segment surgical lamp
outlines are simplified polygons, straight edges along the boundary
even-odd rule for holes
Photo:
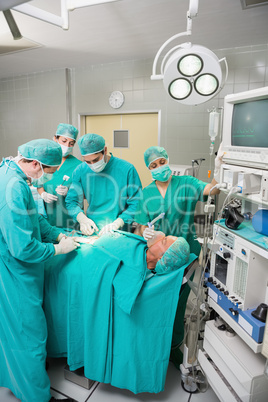
[[[215,54],[207,48],[202,46],[193,44],[189,42],[178,45],[169,50],[162,60],[161,67],[161,74],[156,74],[157,63],[161,54],[169,43],[181,36],[191,35],[192,18],[197,15],[198,5],[198,0],[190,0],[189,10],[187,13],[187,31],[173,36],[164,43],[159,50],[154,60],[153,68],[151,80],[163,80],[164,87],[168,94],[176,101],[189,105],[195,105],[203,103],[207,101],[213,97],[221,90],[225,83],[228,72],[228,66],[225,58],[219,60]],[[225,62],[226,72],[224,82],[221,64],[219,64],[224,61]]]

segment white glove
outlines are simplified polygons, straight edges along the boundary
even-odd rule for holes
[[[64,235],[66,234],[60,233],[57,238],[56,241],[60,242],[60,241],[62,238],[66,238],[68,236]]]
[[[143,233],[143,236],[146,241],[148,241],[148,240],[153,238],[155,234],[154,227],[154,225],[152,228],[146,227]]]
[[[77,220],[80,224],[80,231],[85,235],[91,235],[95,232],[100,231],[94,222],[94,221],[86,217],[86,215],[82,212],[80,212],[77,216]]]
[[[74,250],[78,247],[80,247],[80,244],[77,242],[71,237],[63,237],[57,245],[54,245],[55,250],[55,254],[53,255],[66,254]]]
[[[221,143],[217,153],[217,155],[215,159],[214,177],[218,184],[220,181],[220,172],[221,164],[223,163],[222,160],[224,153],[222,149],[222,143]]]
[[[40,193],[42,194],[40,195],[43,200],[47,203],[51,203],[58,200],[58,197],[55,195],[48,193],[44,191],[45,192]]]
[[[119,218],[118,218],[113,222],[104,226],[101,230],[99,234],[99,236],[103,236],[101,235],[112,232],[121,228],[124,224],[124,223],[123,219]]]
[[[57,193],[58,194],[62,196],[66,196],[68,191],[68,187],[67,186],[59,185],[55,190]]]

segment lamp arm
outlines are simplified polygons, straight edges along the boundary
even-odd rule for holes
[[[191,35],[191,31],[186,31],[175,35],[170,38],[161,46],[156,55],[154,60],[153,65],[151,79],[154,80],[158,80],[163,78],[163,75],[156,74],[156,69],[159,57],[166,46],[171,42],[179,37],[189,35]]]
[[[51,24],[54,25],[58,26],[66,30],[69,28],[69,24],[68,11],[66,5],[66,0],[61,0],[61,16],[59,16],[29,4],[23,4],[16,7],[11,8],[16,11],[27,15],[38,19]]]
[[[221,87],[221,88],[225,85],[228,75],[228,66],[227,62],[226,57],[223,58],[218,61],[220,62],[218,63],[225,62],[226,71],[225,74],[225,78],[223,83]]]

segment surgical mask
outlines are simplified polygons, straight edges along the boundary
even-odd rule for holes
[[[73,152],[73,147],[68,147],[65,145],[59,143],[60,147],[61,145],[62,152],[62,156],[65,157],[69,155]]]
[[[44,184],[49,181],[52,180],[53,174],[54,173],[45,173],[41,164],[40,165],[43,172],[41,176],[38,178],[32,178],[31,176],[27,175],[31,180],[31,184],[35,187],[43,187]]]
[[[152,177],[153,179],[161,182],[165,182],[168,181],[169,177],[171,176],[172,172],[168,164],[166,164],[162,166],[151,170]]]
[[[107,162],[105,162],[105,157],[103,156],[104,157],[97,162],[93,164],[91,164],[89,165],[92,170],[97,173],[101,172],[102,171],[103,171],[106,166]]]

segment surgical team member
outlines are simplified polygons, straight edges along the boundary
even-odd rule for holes
[[[172,176],[167,152],[164,148],[157,146],[152,146],[145,151],[144,156],[145,165],[151,171],[153,182],[143,189],[142,194],[135,216],[135,221],[141,225],[140,230],[146,240],[153,236],[154,230],[159,230],[163,232],[167,235],[172,235],[185,238],[189,244],[191,252],[198,256],[201,249],[200,245],[196,239],[196,235],[194,223],[194,213],[197,201],[203,201],[205,196],[209,195],[210,191],[217,183],[214,177],[210,184],[199,180],[191,176]],[[165,213],[164,218],[158,220],[154,225],[154,229],[150,229],[147,224],[163,212]],[[215,188],[212,190],[211,195],[218,194],[219,190]],[[215,162],[219,163],[221,158],[217,157]]]
[[[66,203],[69,214],[80,224],[80,229],[84,235],[91,235],[94,231],[101,235],[123,227],[125,223],[130,224],[133,222],[134,216],[141,190],[141,182],[135,167],[127,161],[118,158],[107,154],[107,148],[103,137],[94,133],[84,135],[79,139],[78,143],[84,162],[76,168],[73,174],[72,184],[66,198]],[[85,197],[89,205],[87,209],[86,216],[83,210],[83,201]]]
[[[72,174],[75,169],[81,162],[81,161],[72,155],[74,145],[75,145],[78,133],[78,129],[72,125],[62,123],[58,125],[54,139],[60,146],[62,150],[62,160],[60,165],[57,169],[52,178],[37,190],[41,197],[44,201],[48,220],[51,225],[63,228],[77,229],[78,227],[68,213],[65,202],[65,198],[72,181]]]
[[[29,184],[42,185],[51,178],[62,160],[62,151],[60,145],[51,140],[43,139],[37,139],[18,147],[18,157],[3,159],[0,168],[0,180],[1,184],[0,201],[0,365],[0,386],[9,388],[21,402],[46,402],[55,400],[50,393],[50,382],[45,368],[47,329],[45,316],[42,308],[43,298],[44,270],[44,262],[57,254],[65,254],[71,252],[77,248],[78,244],[71,237],[66,238],[58,228],[53,227],[37,212]]]
[[[221,161],[221,156],[219,151],[215,163],[214,177],[211,183],[207,184],[191,176],[172,176],[167,152],[164,148],[157,146],[152,146],[145,151],[144,156],[145,165],[151,171],[153,182],[143,189],[142,195],[135,216],[135,221],[141,225],[139,229],[144,238],[147,240],[154,236],[155,230],[164,232],[167,235],[171,235],[185,238],[190,246],[190,251],[198,256],[200,252],[201,248],[199,243],[196,239],[196,235],[194,223],[194,213],[197,202],[203,200],[211,191],[211,195],[219,193],[218,189],[212,189],[217,183],[215,177],[218,178]],[[190,287],[187,283],[181,291],[174,327],[172,345],[171,359],[178,368],[182,360],[182,355],[179,348],[183,340],[184,334],[184,317],[188,296],[190,291]],[[165,213],[164,217],[156,222],[153,228],[149,228],[147,224],[163,212]]]

